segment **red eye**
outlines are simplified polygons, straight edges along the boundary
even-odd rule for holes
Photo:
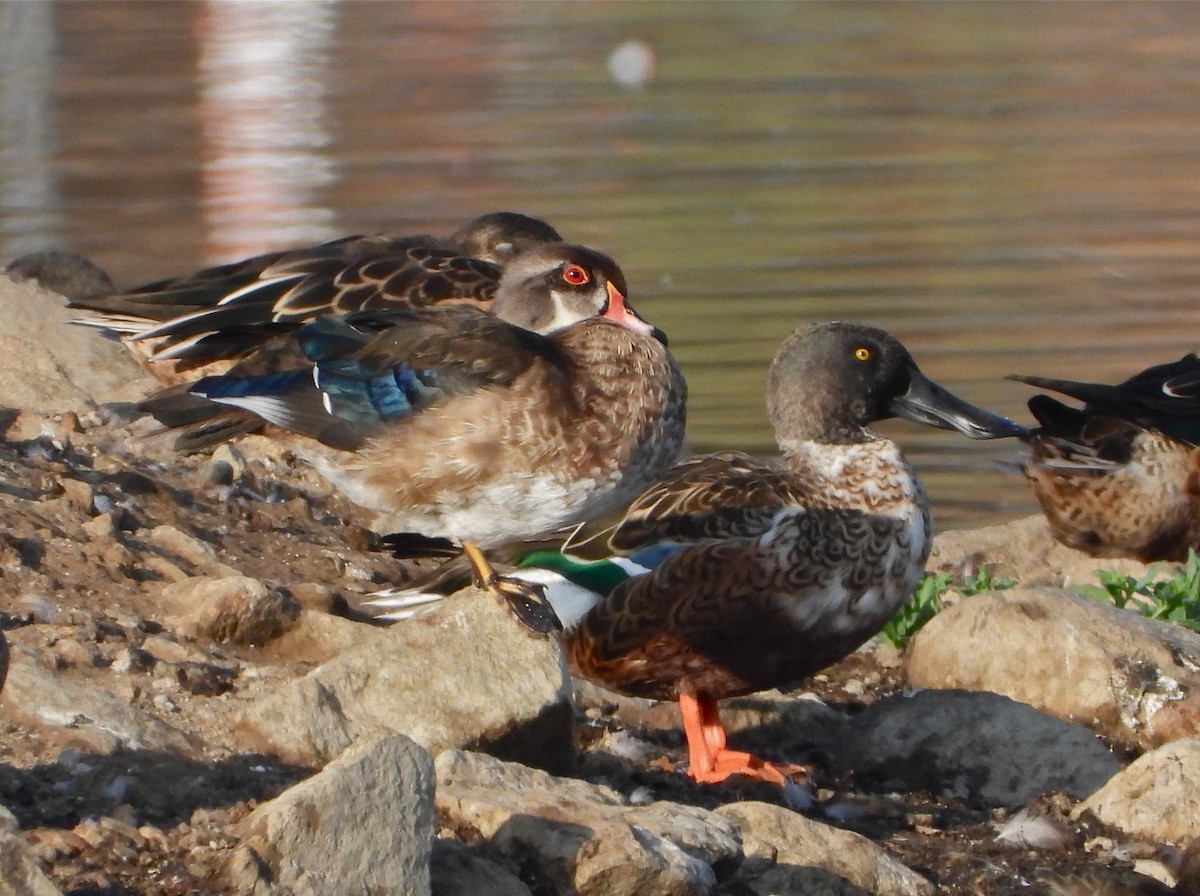
[[[562,279],[569,284],[576,286],[584,285],[591,281],[591,277],[587,270],[581,266],[577,265],[569,265],[562,270]]]

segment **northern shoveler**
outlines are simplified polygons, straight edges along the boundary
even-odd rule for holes
[[[1200,549],[1200,424],[1200,358],[1190,353],[1178,361],[1151,367],[1114,386],[1028,376],[1012,376],[1015,380],[1070,396],[1085,404],[1077,409],[1044,394],[1029,399],[1028,407],[1040,425],[1029,437],[1030,456],[1022,467],[1058,541],[1096,557],[1127,556],[1146,561],[1186,559],[1189,549]]]
[[[185,382],[223,371],[271,338],[291,332],[318,316],[405,307],[427,307],[450,303],[467,303],[488,308],[498,292],[503,268],[523,252],[562,240],[555,229],[541,220],[512,212],[495,212],[478,217],[444,240],[427,235],[399,236],[352,236],[305,248],[274,252],[141,286],[124,293],[78,296],[69,306],[91,312],[77,322],[121,338],[148,370],[165,383]]]
[[[624,275],[610,258],[587,248],[555,243],[523,252],[508,263],[491,311],[459,305],[326,315],[272,341],[226,373],[169,389],[142,405],[168,428],[183,427],[180,448],[197,448],[263,422],[308,438],[296,447],[352,501],[388,515],[384,531],[414,533],[426,538],[476,541],[485,547],[551,533],[621,507],[668,469],[677,458],[682,443],[686,386],[660,331],[640,318],[627,302]]]
[[[983,439],[1022,435],[1026,431],[1012,422],[965,403],[925,377],[900,342],[878,329],[841,322],[809,326],[790,335],[777,354],[769,376],[768,407],[782,456],[768,461],[728,451],[681,463],[635,501],[610,538],[611,547],[632,555],[612,563],[578,564],[557,554],[532,558],[531,563],[558,568],[515,572],[545,586],[563,625],[565,650],[575,673],[626,695],[679,700],[689,748],[690,775],[699,782],[718,782],[733,774],[784,783],[791,770],[727,748],[717,711],[717,700],[795,683],[843,657],[876,633],[911,595],[924,570],[932,535],[930,508],[922,486],[897,445],[869,429],[871,422],[898,416]],[[406,616],[423,597],[399,592],[374,602]]]

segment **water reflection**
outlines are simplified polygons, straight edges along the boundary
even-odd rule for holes
[[[201,204],[208,227],[206,254],[209,262],[227,261],[286,245],[315,243],[337,236],[335,210],[321,205],[325,188],[335,181],[326,111],[329,74],[338,5],[328,0],[294,0],[290,2],[215,2],[207,3],[199,22],[200,119],[202,123]]]
[[[621,261],[639,309],[668,332],[691,384],[691,430],[695,448],[772,449],[762,398],[767,366],[783,335],[797,325],[830,318],[862,320],[895,332],[929,374],[969,400],[1024,420],[1028,390],[1002,380],[1011,371],[1111,382],[1194,348],[1200,271],[1200,119],[1188,112],[1200,92],[1200,4],[642,3],[96,3],[52,4],[57,34],[26,44],[0,28],[4,95],[42,95],[40,150],[1,171],[0,233],[33,242],[60,229],[65,246],[92,255],[123,284],[186,272],[211,261],[348,233],[384,230],[446,232],[480,211],[507,207],[545,217],[573,240],[596,245]],[[942,526],[1033,511],[1025,483],[990,467],[1012,449],[896,426],[929,484]],[[615,85],[606,62],[628,40],[653,48],[656,74],[638,91]],[[6,153],[16,140],[11,110],[2,125]],[[47,7],[0,1],[0,14]],[[17,57],[35,73],[10,84]]]
[[[58,188],[53,169],[54,152],[53,131],[56,113],[53,91],[55,37],[53,25],[53,6],[48,3],[8,3],[0,3],[0,210],[0,262],[57,243],[61,237],[61,218]]]

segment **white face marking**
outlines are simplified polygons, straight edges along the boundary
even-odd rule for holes
[[[571,310],[564,296],[559,291],[552,291],[550,296],[553,310],[553,314],[546,323],[538,328],[539,333],[548,335],[573,325],[588,317],[577,311]]]

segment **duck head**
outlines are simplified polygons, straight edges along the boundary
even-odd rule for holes
[[[623,273],[611,258],[592,249],[564,243],[554,243],[536,247],[514,257],[504,270],[493,305],[493,313],[500,319],[546,336],[589,318],[604,318],[637,333],[651,336],[665,344],[666,335],[639,316],[626,299],[628,291]]]
[[[768,409],[780,443],[803,440],[836,443],[863,442],[873,437],[866,428],[873,422],[899,416],[923,424],[957,431],[973,439],[992,439],[1025,435],[1026,430],[1008,419],[965,402],[925,376],[902,344],[884,331],[855,323],[834,322],[813,325],[793,332],[778,352],[770,370]]]

